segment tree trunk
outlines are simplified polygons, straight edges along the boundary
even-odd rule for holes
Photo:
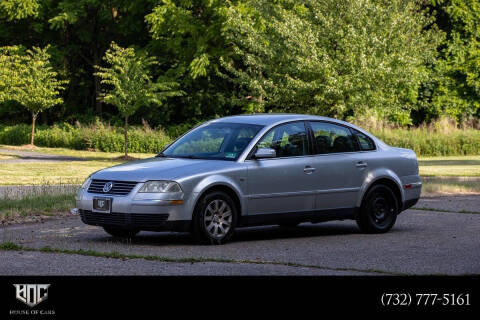
[[[128,116],[125,116],[125,120],[124,135],[125,144],[124,148],[125,154],[125,158],[127,158],[128,154],[128,122]]]
[[[95,109],[96,114],[101,118],[102,112],[102,103],[99,98],[100,98],[101,88],[100,78],[99,77],[94,75],[94,81]],[[94,66],[96,65],[100,65],[101,60],[98,52],[97,48],[94,49],[93,58],[93,62]]]
[[[35,128],[35,124],[38,114],[38,112],[32,112],[32,122],[31,139],[30,144],[33,145],[34,145],[34,140]]]
[[[253,113],[259,113],[264,112],[263,105],[263,97],[261,93],[257,98],[258,103],[259,105]],[[263,76],[263,74],[261,70],[259,73],[259,77],[262,78]]]

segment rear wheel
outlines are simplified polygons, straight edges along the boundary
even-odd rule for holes
[[[231,197],[223,192],[217,191],[208,194],[201,199],[195,210],[193,217],[193,223],[192,236],[197,243],[208,244],[222,244],[228,241],[233,234],[237,219],[237,209]]]
[[[131,229],[127,229],[111,227],[103,227],[105,231],[109,234],[114,237],[121,238],[132,238],[139,233],[139,230]]]
[[[382,184],[378,184],[373,186],[366,195],[362,204],[359,215],[356,220],[361,231],[367,233],[384,233],[390,230],[395,223],[399,208],[397,199],[390,187]]]

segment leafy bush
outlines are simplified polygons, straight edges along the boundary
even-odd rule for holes
[[[178,137],[182,135],[191,129],[208,120],[203,120],[205,121],[193,121],[187,122],[180,124],[171,125],[165,128],[166,131],[169,136],[174,138]]]
[[[424,128],[402,129],[384,129],[380,131],[373,131],[371,132],[391,146],[406,148],[414,150],[418,155],[425,156],[438,156],[461,155],[476,155],[480,154],[480,131],[473,129],[459,129],[453,130],[447,133],[433,130],[423,127]]]
[[[97,123],[86,126],[79,124],[73,126],[67,123],[51,126],[39,126],[36,130],[36,145],[43,147],[60,147],[81,150],[86,150],[90,149],[108,152],[123,152],[124,144],[123,128],[119,128],[106,125],[100,122],[95,122]],[[134,152],[154,153],[162,150],[165,145],[171,142],[171,138],[160,129],[154,130],[145,125],[142,127],[133,127],[129,128],[130,136],[128,149]],[[23,124],[12,126],[0,126],[0,144],[17,145],[29,144],[30,138],[30,126]]]
[[[442,156],[465,155],[480,155],[480,136],[479,123],[473,121],[469,125],[465,124],[459,127],[456,120],[448,117],[443,117],[429,124],[423,124],[417,127],[406,128],[396,127],[374,116],[362,118],[355,118],[348,119],[358,126],[367,130],[391,146],[406,148],[414,150],[418,155],[425,156]]]

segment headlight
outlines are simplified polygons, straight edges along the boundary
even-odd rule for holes
[[[89,187],[91,180],[90,175],[83,183],[81,187],[83,189],[85,189]]]
[[[142,187],[139,191],[141,193],[171,193],[182,192],[182,190],[179,184],[175,182],[171,181],[147,181]]]

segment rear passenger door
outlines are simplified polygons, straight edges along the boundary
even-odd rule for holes
[[[314,156],[312,157],[313,167],[316,169],[314,173],[317,186],[315,201],[315,209],[320,210],[350,208],[355,208],[359,191],[362,184],[366,177],[366,169],[368,165],[362,158],[356,138],[348,127],[328,122],[318,121],[309,121],[314,147]]]

